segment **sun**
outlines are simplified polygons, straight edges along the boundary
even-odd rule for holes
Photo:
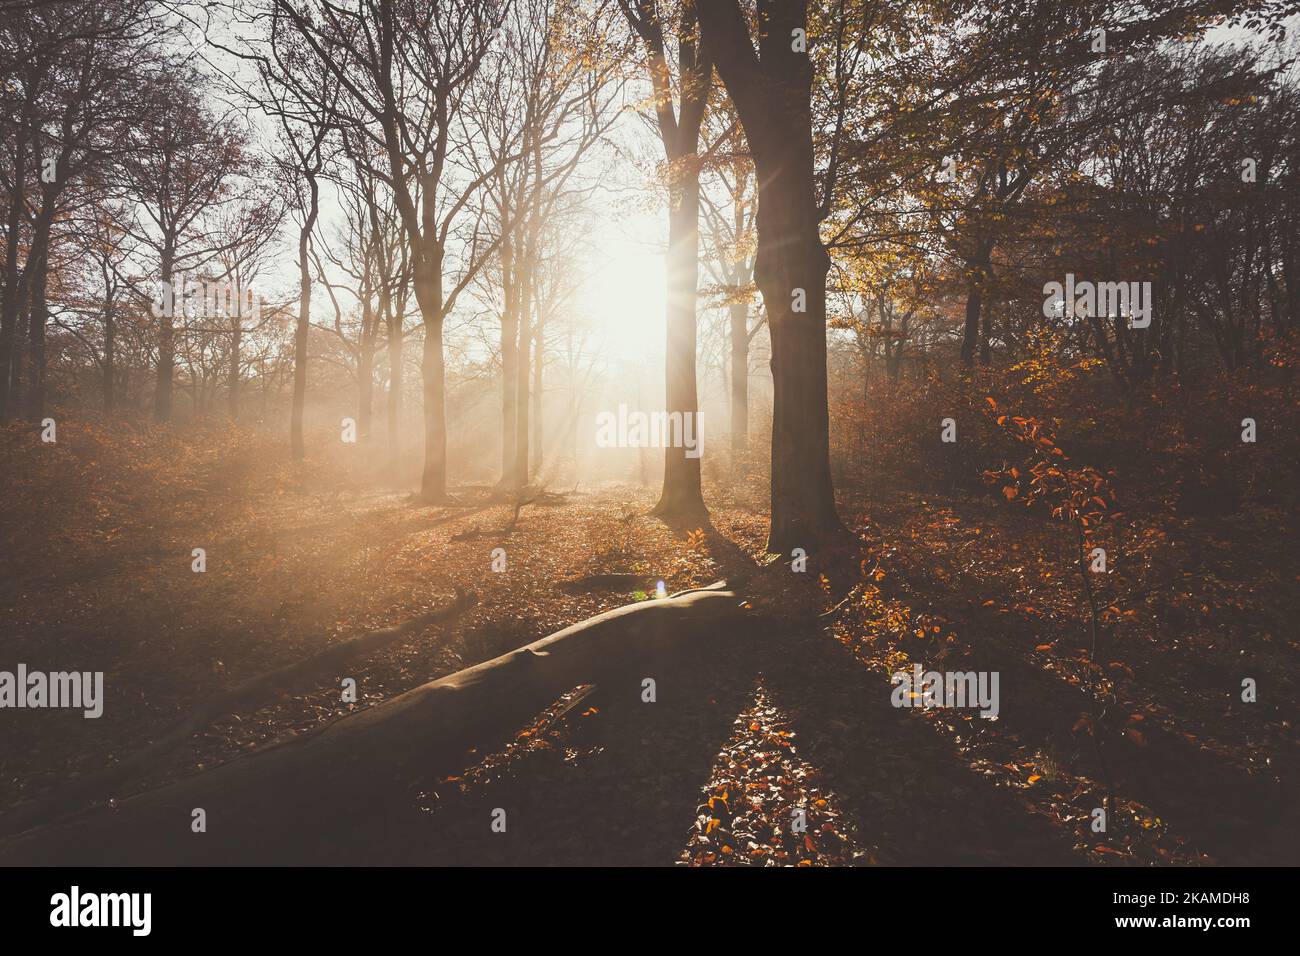
[[[612,360],[649,360],[663,355],[665,330],[665,258],[662,241],[656,242],[656,228],[664,228],[646,216],[644,222],[623,222],[620,227],[606,230],[609,234],[597,246],[600,252],[584,283],[580,298],[584,311],[591,316],[597,343]]]

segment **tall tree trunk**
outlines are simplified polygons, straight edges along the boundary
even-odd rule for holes
[[[424,328],[424,338],[421,363],[422,377],[424,432],[424,458],[420,496],[422,502],[436,504],[447,501],[445,374],[445,361],[443,353],[443,325],[442,250],[427,238],[426,243],[432,247],[422,251],[417,261],[415,275],[415,290]]]
[[[242,316],[236,318],[232,333],[230,366],[228,370],[228,404],[229,416],[232,421],[238,421],[239,417],[240,385],[242,358]]]
[[[358,401],[358,429],[360,441],[368,444],[371,439],[373,412],[373,404],[374,352],[372,344],[366,344],[360,351],[358,357],[358,376],[359,380]]]
[[[363,310],[363,320],[358,352],[358,429],[360,441],[368,444],[371,439],[373,412],[374,368],[376,325],[375,315],[367,305]]]
[[[47,296],[50,246],[52,239],[52,228],[57,210],[56,205],[61,186],[57,184],[41,186],[41,203],[36,217],[26,273],[26,289],[29,296],[29,381],[26,404],[27,417],[38,422],[44,416],[46,371],[46,332],[49,316]]]
[[[389,385],[387,399],[387,438],[391,472],[395,478],[400,472],[400,414],[402,393],[403,351],[403,333],[399,308],[398,314],[389,318],[387,343],[389,370]]]
[[[295,332],[294,373],[290,431],[291,435],[291,457],[299,462],[306,456],[303,436],[305,400],[307,385],[308,337],[310,325],[311,285],[309,250],[312,231],[319,212],[319,188],[315,175],[307,174],[309,193],[309,203],[299,237],[300,295],[299,308]]]
[[[733,459],[737,459],[748,451],[748,398],[749,356],[748,309],[745,304],[737,303],[730,306],[730,417],[731,447]]]
[[[571,452],[573,464],[573,479],[576,487],[580,474],[579,444],[578,437],[578,423],[581,412],[581,399],[575,388],[571,397],[569,419],[567,435],[567,444]]]
[[[106,296],[104,304],[105,336],[103,368],[104,400],[104,408],[107,413],[113,411],[116,399],[115,360],[116,333],[115,310],[111,296]]]
[[[979,348],[980,352],[980,364],[986,367],[989,363],[990,359],[993,313],[993,308],[985,308],[982,317]]]
[[[983,329],[982,320],[983,301],[991,263],[992,243],[981,239],[966,266],[967,280],[967,294],[961,356],[963,364],[967,366],[973,365]]]
[[[439,318],[432,321],[426,321],[422,363],[425,433],[425,451],[421,490],[423,500],[430,503],[440,503],[446,501],[446,443],[445,370],[442,339],[443,321]]]
[[[771,466],[771,523],[767,550],[786,554],[795,546],[810,551],[820,542],[843,529],[835,509],[829,457],[829,427],[825,309],[825,281],[831,264],[818,235],[812,203],[811,161],[803,171],[795,162],[784,166],[785,176],[757,165],[767,188],[760,188],[756,282],[763,295],[772,343],[773,411]],[[806,312],[793,311],[798,290],[802,290]],[[807,194],[808,202],[788,202],[802,193]]]
[[[653,0],[621,3],[625,15],[645,47],[646,67],[654,94],[656,119],[667,162],[669,205],[666,314],[665,409],[670,424],[676,416],[681,430],[677,437],[684,439],[688,427],[698,440],[689,457],[683,441],[670,434],[664,444],[663,488],[653,513],[665,518],[706,515],[700,484],[700,462],[703,434],[699,419],[696,361],[696,303],[698,283],[698,221],[700,200],[698,142],[713,80],[713,65],[708,46],[699,39],[696,0],[683,0],[676,8],[678,110],[674,111],[674,92],[667,58],[663,20]]]
[[[530,380],[532,347],[532,304],[531,275],[533,247],[530,241],[524,253],[524,261],[519,280],[519,309],[517,366],[516,370],[514,455],[511,479],[511,488],[521,488],[527,485],[530,472]]]
[[[16,148],[12,170],[13,177],[6,224],[5,263],[3,294],[0,298],[0,422],[7,420],[10,412],[11,376],[19,314],[22,301],[20,271],[18,267],[19,251],[21,247],[23,213],[26,206],[25,191],[29,137],[25,132],[31,125],[25,121],[20,131],[15,133]],[[28,113],[34,91],[28,90],[28,97]]]
[[[500,253],[503,282],[503,303],[500,342],[502,358],[502,468],[501,486],[512,489],[518,484],[515,474],[515,459],[518,375],[518,328],[516,262],[513,243],[507,234],[503,239]]]
[[[20,281],[19,295],[23,298],[17,318],[14,345],[9,367],[11,400],[11,405],[17,414],[21,412],[24,394],[23,389],[23,379],[29,330],[30,300],[27,292],[29,275],[25,268]]]
[[[533,431],[533,465],[534,475],[542,471],[544,455],[543,442],[543,369],[544,361],[542,332],[543,326],[540,320],[536,327],[534,338],[532,427]]]
[[[830,261],[819,234],[820,211],[814,186],[811,97],[814,70],[806,53],[794,50],[791,37],[807,29],[807,0],[760,0],[758,52],[754,47],[747,22],[736,0],[697,0],[703,35],[736,107],[754,160],[759,190],[755,279],[763,298],[772,345],[773,413],[771,476],[771,524],[767,546],[770,552],[787,553],[796,546],[809,551],[844,531],[835,507],[829,455],[825,290]]]
[[[532,207],[523,232],[522,247],[517,252],[515,277],[518,312],[518,344],[515,398],[515,453],[511,487],[522,488],[528,484],[530,477],[530,382],[534,329],[533,318],[536,267],[540,229],[540,204],[542,195],[540,147],[534,143],[533,168],[534,181],[530,201]]]
[[[173,288],[174,270],[174,252],[172,243],[168,241],[164,243],[160,264],[160,279],[163,299],[159,317],[159,360],[154,395],[154,419],[161,424],[170,420],[172,409],[172,395],[174,360],[174,330],[175,310],[180,304],[180,297]]]
[[[696,356],[697,320],[696,311],[699,265],[698,223],[700,200],[700,187],[697,160],[692,143],[691,152],[670,162],[669,245],[667,259],[667,302],[665,383],[666,411],[671,422],[675,415],[681,419],[683,436],[690,426],[698,441],[703,436],[698,409]],[[664,447],[663,489],[653,513],[665,517],[689,516],[707,513],[702,496],[699,443],[689,456],[683,442],[674,442],[670,433]]]
[[[26,399],[26,414],[29,419],[39,422],[44,417],[46,369],[46,329],[48,321],[47,289],[50,230],[51,208],[48,219],[43,208],[28,262],[29,282],[29,312],[28,385]]]

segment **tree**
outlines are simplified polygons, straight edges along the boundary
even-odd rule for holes
[[[433,5],[411,5],[390,0],[362,0],[354,10],[327,3],[302,5],[286,0],[273,0],[274,8],[291,23],[318,64],[342,89],[336,119],[374,146],[382,158],[371,167],[392,192],[410,252],[413,288],[424,330],[422,362],[425,446],[420,498],[427,503],[447,502],[446,409],[443,327],[462,292],[484,266],[498,244],[481,234],[482,208],[474,202],[488,176],[470,174],[458,166],[471,88],[500,22],[498,14],[478,3],[459,0]],[[458,259],[459,272],[448,272]]]
[[[700,160],[698,154],[700,131],[708,104],[714,66],[707,49],[699,43],[695,0],[681,0],[671,22],[676,31],[678,106],[674,106],[672,72],[669,67],[664,22],[656,0],[619,0],[625,16],[644,46],[646,70],[651,82],[655,118],[665,155],[669,206],[667,273],[667,331],[665,361],[666,413],[692,419],[699,415],[696,367],[697,317],[696,313],[699,271]],[[687,449],[665,442],[663,490],[653,513],[670,518],[707,514],[701,490],[700,458],[687,455]]]
[[[126,228],[130,237],[151,253],[157,265],[159,296],[154,306],[158,325],[158,358],[154,405],[154,420],[166,423],[172,416],[176,336],[175,317],[184,307],[176,280],[179,275],[197,271],[241,241],[217,230],[221,209],[247,200],[257,189],[248,178],[251,160],[246,132],[230,118],[216,116],[202,98],[203,85],[197,74],[178,65],[175,77],[152,88],[158,111],[128,135],[129,151],[122,165],[126,188],[135,203],[135,216]]]
[[[818,231],[822,214],[816,193],[811,106],[813,67],[806,51],[808,0],[757,0],[757,49],[737,0],[697,0],[703,36],[740,117],[759,183],[755,279],[764,301],[771,338],[774,399],[771,472],[771,519],[767,550],[784,553],[797,546],[808,550],[839,534],[843,527],[836,510],[830,471],[826,339],[826,280],[831,262]]]
[[[253,26],[253,35],[242,35],[239,47],[230,47],[209,38],[214,47],[252,65],[258,82],[252,87],[237,76],[225,78],[234,91],[250,100],[275,121],[279,147],[275,166],[298,225],[299,300],[294,332],[293,390],[290,421],[290,447],[292,459],[302,460],[305,454],[303,430],[308,373],[312,294],[312,240],[321,209],[320,183],[328,165],[330,138],[337,128],[337,107],[341,89],[328,69],[316,59],[296,28],[297,24],[278,3],[267,8],[254,6],[247,18],[233,21],[240,26]]]
[[[536,470],[537,438],[530,435],[529,393],[540,388],[544,315],[538,293],[538,275],[551,240],[550,221],[560,215],[571,197],[589,187],[577,180],[580,165],[616,121],[617,60],[605,50],[608,16],[604,8],[540,0],[517,0],[507,15],[500,44],[489,53],[490,68],[482,72],[474,125],[479,134],[469,145],[475,169],[485,176],[491,204],[489,221],[497,239],[496,264],[500,289],[502,392],[502,488],[513,492],[527,484]]]
[[[24,311],[27,317],[26,415],[38,420],[44,415],[46,360],[45,337],[50,318],[48,287],[52,247],[60,240],[59,223],[96,188],[91,183],[104,177],[124,154],[128,130],[149,110],[143,95],[157,62],[144,40],[157,25],[151,3],[141,0],[107,0],[101,3],[74,3],[57,9],[20,10],[6,26],[0,47],[13,49],[13,58],[5,57],[3,109],[8,129],[14,140],[14,157],[6,182],[8,197],[4,286],[0,312],[0,420],[9,413],[11,390],[22,380],[21,352],[15,348]],[[26,260],[20,273],[18,266],[24,231],[27,237]]]
[[[729,362],[730,437],[733,463],[748,449],[749,364],[751,343],[766,322],[762,315],[750,325],[750,303],[753,297],[754,231],[756,212],[756,189],[753,179],[752,163],[747,155],[712,151],[713,159],[710,165],[713,176],[721,185],[725,194],[721,202],[714,203],[706,191],[701,193],[708,250],[704,263],[713,280],[720,304],[727,312],[727,335]],[[719,144],[732,138],[733,126],[719,137]]]

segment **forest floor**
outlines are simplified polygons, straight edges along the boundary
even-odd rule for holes
[[[0,533],[0,669],[105,671],[106,709],[97,721],[73,712],[10,710],[0,762],[0,813],[42,798],[147,746],[204,699],[363,631],[388,626],[448,603],[457,588],[477,594],[475,608],[360,660],[315,690],[220,719],[104,800],[119,798],[202,770],[513,649],[604,610],[647,597],[658,579],[672,592],[756,572],[767,608],[820,611],[849,594],[833,626],[773,622],[678,673],[656,674],[656,702],[608,700],[601,688],[576,688],[498,753],[472,755],[460,775],[382,783],[401,790],[403,811],[369,822],[368,855],[336,863],[811,865],[815,864],[1300,863],[1296,638],[1251,625],[1251,600],[1269,601],[1268,620],[1294,620],[1296,581],[1276,594],[1242,592],[1224,624],[1193,581],[1153,588],[1136,579],[1104,598],[1114,610],[1098,668],[1089,665],[1081,594],[1053,527],[1011,511],[994,495],[879,490],[840,501],[857,543],[791,574],[763,553],[766,522],[760,481],[708,488],[711,521],[699,527],[670,527],[650,516],[654,489],[617,485],[559,493],[525,506],[507,535],[514,508],[484,487],[455,488],[455,506],[420,506],[408,493],[382,488],[362,466],[329,459],[292,466],[268,439],[230,428],[193,435],[61,425],[58,445],[42,446],[10,429],[0,439],[8,505]],[[996,721],[955,709],[893,707],[890,675],[916,663],[932,669],[998,671],[1002,701]],[[605,573],[639,575],[648,583],[594,591],[574,582]],[[1240,702],[1241,678],[1259,681],[1260,702]],[[358,703],[342,703],[341,680],[356,679]],[[508,809],[506,833],[490,828],[494,808]],[[192,571],[192,548],[206,549],[206,571]],[[1091,827],[1097,807],[1108,809],[1105,833]],[[1220,566],[1216,583],[1251,571]],[[505,549],[505,571],[492,570],[495,548]]]

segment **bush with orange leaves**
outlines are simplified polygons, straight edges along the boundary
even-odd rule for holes
[[[1024,459],[1019,466],[1005,464],[1001,469],[984,471],[986,483],[999,485],[1007,501],[1019,500],[1029,507],[1044,506],[1053,518],[1064,523],[1072,531],[1076,562],[1090,610],[1091,657],[1095,660],[1099,625],[1099,610],[1089,574],[1099,561],[1104,569],[1104,551],[1093,551],[1090,535],[1114,510],[1115,496],[1105,476],[1092,466],[1074,466],[1051,432],[1036,418],[1001,413],[995,399],[987,397],[988,410],[998,426],[1023,449]]]

